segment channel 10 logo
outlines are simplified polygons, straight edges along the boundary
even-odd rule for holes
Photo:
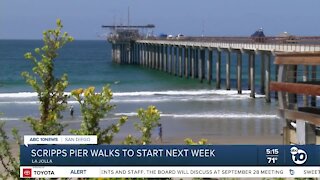
[[[291,156],[294,163],[300,165],[305,163],[307,159],[307,157],[308,157],[306,152],[304,150],[300,149],[299,149],[296,147],[292,147],[290,150]]]

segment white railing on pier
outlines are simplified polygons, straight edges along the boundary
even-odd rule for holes
[[[261,51],[282,52],[313,52],[320,51],[320,44],[310,44],[288,43],[258,43],[254,42],[254,43],[247,42],[243,43],[235,42],[207,42],[197,41],[169,40],[137,40],[136,42],[138,43],[157,44],[167,45],[182,46],[211,48],[231,49],[234,50],[248,50]]]

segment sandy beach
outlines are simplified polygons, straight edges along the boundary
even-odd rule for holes
[[[280,119],[272,120],[274,119],[261,119],[257,120],[253,119],[231,120],[215,118],[214,119],[208,118],[197,119],[187,118],[177,118],[169,119],[165,117],[161,117],[160,121],[163,127],[163,144],[184,144],[184,138],[190,138],[197,141],[203,138],[208,140],[208,144],[282,144],[281,127],[281,123]],[[134,116],[128,118],[128,120],[120,129],[119,133],[114,136],[114,141],[117,143],[121,142],[126,136],[130,134],[135,137],[139,137],[140,133],[135,129],[134,124],[139,123],[139,120]],[[33,135],[34,133],[29,124],[21,120],[16,121],[6,121],[5,130],[10,138],[12,138],[11,133],[11,128],[17,128],[21,136],[26,135]],[[81,119],[67,119],[62,121],[63,124],[68,124],[63,133],[64,134],[70,134],[70,129],[80,129]],[[105,119],[100,122],[100,128],[106,128],[112,124],[117,123],[119,118],[113,118]],[[158,131],[156,127],[152,132],[154,140],[158,137]]]

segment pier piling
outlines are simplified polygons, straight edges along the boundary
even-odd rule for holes
[[[178,66],[179,70],[179,77],[182,77],[182,70],[183,66],[182,59],[182,49],[183,51],[182,47],[179,46],[178,48],[179,52],[179,62]]]
[[[251,81],[252,83],[251,79],[251,75],[250,71],[251,73],[250,69],[252,65],[251,62],[252,64],[251,57],[251,52],[246,53],[248,54],[248,64],[247,69],[248,67],[247,71],[248,83],[247,82],[248,86],[248,90],[251,90]]]
[[[204,70],[205,55],[205,50],[202,48],[200,48],[200,57],[198,63],[198,69],[199,67],[198,74],[199,72],[198,77],[201,83],[202,83],[204,78],[204,74],[205,68]]]
[[[195,48],[195,78],[198,78],[199,64],[198,65],[199,61],[199,49],[197,48]]]
[[[250,53],[250,59],[249,57],[250,61],[250,88],[251,90],[250,97],[255,98],[255,53]]]
[[[265,93],[265,54],[262,50],[260,53],[261,60],[260,65],[260,93],[264,95]]]
[[[220,49],[217,49],[217,53],[216,68],[216,89],[220,89],[221,87],[221,53]]]
[[[189,68],[190,70],[189,65],[189,58],[188,54],[190,49],[189,47],[185,47],[184,50],[184,59],[185,65],[184,63],[185,67],[184,69],[185,71],[184,72],[185,78],[188,78],[189,74]]]
[[[270,66],[271,60],[271,54],[269,53],[267,53],[266,65],[265,70],[265,76],[266,80],[264,81],[266,81],[265,86],[265,98],[266,102],[270,102],[271,101],[270,92],[270,77],[271,73],[270,69],[271,70]]]
[[[230,72],[231,74],[230,69],[231,57],[231,53],[229,49],[227,49],[226,54],[226,90],[230,90]]]
[[[195,63],[195,50],[192,46],[191,51],[191,55],[190,53],[191,61],[191,71],[192,79],[196,78],[195,77],[195,66],[196,68]]]
[[[207,78],[208,84],[211,84],[212,78],[212,55],[213,57],[212,53],[212,49],[208,49],[208,53],[207,64]]]
[[[242,52],[240,51],[238,52],[237,53],[237,86],[238,94],[242,94]]]

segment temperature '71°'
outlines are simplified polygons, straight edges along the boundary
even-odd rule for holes
[[[275,164],[278,159],[277,157],[267,157],[268,163],[269,164]]]

